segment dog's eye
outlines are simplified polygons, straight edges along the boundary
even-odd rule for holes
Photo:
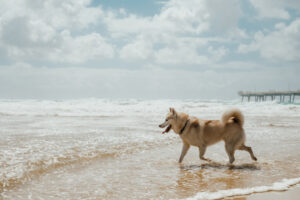
[[[168,119],[165,119],[165,121],[168,121]]]

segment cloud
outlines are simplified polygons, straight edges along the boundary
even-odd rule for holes
[[[134,61],[145,60],[153,56],[153,50],[152,43],[141,35],[140,35],[131,42],[122,47],[120,51],[120,58],[127,61]]]
[[[46,0],[42,1],[36,0],[26,0],[22,1],[16,0],[12,0],[8,1],[0,1],[1,24],[5,24],[10,23],[10,21],[16,18],[27,18],[30,23],[34,23],[41,22],[48,25],[56,30],[64,30],[62,29],[76,30],[86,28],[90,25],[98,23],[99,18],[102,14],[102,9],[99,7],[90,7],[91,0],[80,0],[76,1],[68,0],[61,1],[57,0]]]
[[[217,0],[192,0],[186,1],[174,0],[170,0],[163,3],[163,6],[160,12],[151,17],[143,17],[132,14],[128,14],[124,16],[124,12],[111,12],[107,13],[104,19],[109,31],[116,36],[123,36],[126,34],[134,34],[145,33],[145,32],[153,34],[165,33],[170,34],[198,34],[209,31],[218,30],[226,31],[230,31],[231,29],[235,29],[239,18],[241,15],[241,9],[238,0],[230,0],[224,5]]]
[[[249,0],[258,11],[259,15],[259,17],[266,18],[277,18],[288,19],[290,18],[290,14],[286,11],[284,7],[282,7],[282,3],[280,1],[276,0],[267,0],[263,1],[259,0]]]
[[[298,52],[300,45],[300,19],[296,19],[286,26],[285,24],[281,23],[275,25],[275,31],[268,33],[264,33],[260,31],[255,34],[254,39],[250,44],[241,44],[238,48],[238,52],[242,53],[246,53],[254,51],[258,51],[262,57],[272,61],[276,61],[280,60],[287,61],[300,61],[300,55]]]
[[[286,19],[290,19],[291,17],[289,10],[293,10],[300,11],[300,2],[297,0],[262,0],[264,1],[258,0],[250,0],[250,1],[252,4],[257,10],[260,18],[269,18]]]
[[[200,64],[208,64],[210,59],[214,62],[223,58],[227,53],[223,45],[214,48],[207,45],[213,38],[204,36],[203,34],[214,33],[216,42],[218,37],[223,38],[236,38],[245,37],[245,33],[237,27],[238,21],[241,14],[241,9],[238,1],[234,0],[230,0],[224,5],[216,0],[193,0],[187,1],[171,0],[164,3],[160,12],[151,17],[144,17],[117,11],[115,12],[109,12],[105,14],[103,20],[107,27],[113,38],[123,39],[126,43],[121,49],[119,54],[121,59],[128,61],[138,60],[151,61],[157,64],[173,64],[178,65],[185,64],[189,65]],[[127,38],[135,38],[132,40]]]
[[[62,40],[62,44],[52,52],[50,52],[48,56],[49,56],[50,60],[54,61],[70,63],[82,63],[86,61],[94,59],[98,60],[102,58],[112,58],[114,55],[114,50],[113,46],[106,42],[106,39],[101,36],[101,35],[97,33],[93,33],[82,35],[83,36],[72,37],[68,31],[65,31],[61,33]]]
[[[155,58],[157,63],[160,64],[168,64],[179,65],[186,64],[190,65],[197,64],[208,64],[209,62],[208,57],[204,55],[200,55],[198,54],[196,49],[192,48],[190,48],[187,46],[180,46],[182,47],[174,48],[170,48],[166,47],[159,50],[155,53]]]
[[[102,14],[102,9],[99,7],[89,7],[91,0],[81,0],[77,1],[65,0],[66,1],[51,0],[39,1],[35,0],[19,1],[14,0],[10,1],[0,1],[0,7],[1,11],[0,18],[0,48],[6,49],[6,56],[11,60],[16,62],[29,61],[38,61],[42,60],[48,62],[82,63],[93,59],[112,58],[114,55],[113,45],[108,42],[105,38],[98,33],[87,31],[90,26],[97,24]]]
[[[13,0],[0,2],[1,11],[0,32],[0,49],[5,49],[5,54],[8,59],[15,62],[40,62],[74,64],[84,64],[93,60],[110,59],[116,58],[128,62],[149,62],[153,64],[167,65],[172,64],[178,65],[185,64],[189,65],[204,64],[211,62],[217,62],[227,55],[224,45],[215,43],[213,47],[209,44],[213,39],[216,43],[218,37],[224,39],[240,37],[244,37],[244,32],[238,28],[238,21],[241,14],[241,9],[238,0],[230,0],[225,5],[221,5],[218,0],[192,0],[188,1],[170,0],[163,3],[160,12],[150,17],[138,16],[121,8],[116,10],[103,10],[101,6],[94,7],[90,6],[91,0],[70,1],[48,0],[43,1],[31,0],[21,1]],[[204,35],[209,33],[213,33],[212,38]],[[104,29],[99,32],[99,26]]]
[[[223,4],[218,0],[191,0],[187,1],[175,0],[164,1],[161,8],[157,14],[145,17],[130,13],[122,8],[114,10],[105,10],[100,6],[93,7],[90,0],[71,1],[48,0],[42,1],[34,0],[16,1],[0,1],[0,48],[3,58],[12,62],[44,62],[44,65],[57,63],[74,64],[85,64],[95,60],[99,61],[104,60],[133,62],[165,66],[174,65],[210,65],[215,63],[222,62],[223,58],[231,55],[231,48],[227,45],[232,42],[239,43],[245,39],[249,39],[249,33],[239,27],[239,21],[244,14],[239,0],[230,0]],[[257,31],[254,41],[239,45],[238,52],[247,53],[258,50],[264,59],[299,60],[295,52],[299,39],[291,29],[297,29],[297,20],[294,20],[290,25],[281,27],[277,25],[277,29],[271,33],[261,30]],[[292,0],[283,1],[275,0],[271,2],[265,1],[249,0],[258,11],[260,17],[275,17],[285,19],[291,18],[289,8],[300,12],[300,1]],[[274,45],[283,48],[273,48]]]

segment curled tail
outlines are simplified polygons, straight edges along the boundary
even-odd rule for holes
[[[233,110],[229,110],[224,113],[222,117],[222,122],[225,124],[231,122],[231,123],[233,122],[238,124],[242,127],[244,123],[244,117],[240,110],[236,109],[231,109]]]

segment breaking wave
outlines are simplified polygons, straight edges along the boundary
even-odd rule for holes
[[[283,191],[288,190],[288,188],[292,186],[300,183],[300,177],[296,178],[288,179],[284,179],[281,181],[273,183],[271,186],[258,186],[250,188],[238,188],[226,190],[221,190],[214,192],[200,192],[198,193],[193,197],[186,198],[186,200],[211,199],[221,199],[223,198],[236,196],[249,195],[255,193],[260,193],[272,191]]]
[[[37,177],[57,168],[64,167],[74,164],[83,163],[99,159],[111,158],[115,158],[124,155],[132,154],[140,151],[155,147],[159,144],[165,145],[173,142],[175,142],[171,140],[167,141],[158,141],[128,142],[120,144],[114,145],[111,147],[98,147],[88,151],[84,152],[80,152],[80,149],[72,148],[69,152],[64,154],[54,155],[47,159],[40,159],[32,161],[28,161],[19,166],[17,162],[14,166],[9,166],[6,164],[1,164],[3,169],[0,174],[0,192],[6,189],[12,188],[19,184],[25,183],[35,177]]]

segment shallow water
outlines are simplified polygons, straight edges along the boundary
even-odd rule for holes
[[[203,101],[189,100],[185,101],[171,100],[142,101],[138,100],[110,100],[89,99],[85,100],[52,101],[22,100],[15,101],[7,100],[0,100],[0,190],[2,199],[147,199],[218,198],[241,194],[247,194],[263,188],[267,191],[280,189],[277,185],[289,187],[290,181],[300,177],[300,106],[291,104],[287,105],[278,104],[274,102],[252,103],[241,103],[237,101]],[[228,159],[222,142],[208,148],[205,156],[214,161],[210,162],[200,161],[198,157],[198,149],[192,146],[182,164],[177,163],[181,149],[181,142],[179,137],[172,132],[162,135],[158,126],[164,119],[171,105],[178,110],[203,119],[219,119],[226,109],[236,107],[242,110],[245,116],[245,129],[247,137],[246,144],[252,147],[259,162],[253,162],[247,152],[237,151],[235,165],[231,167],[227,165]]]

